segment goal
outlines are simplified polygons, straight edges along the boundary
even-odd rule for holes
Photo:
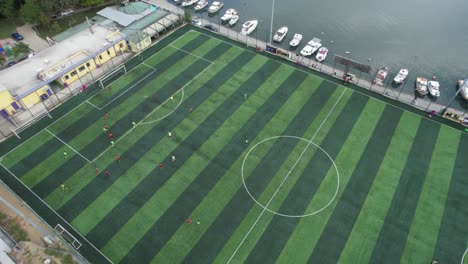
[[[125,65],[120,65],[122,66],[119,66],[112,71],[108,73],[99,79],[99,84],[101,88],[105,88],[107,87],[113,82],[119,78],[127,73],[127,69],[126,69]]]
[[[54,229],[59,235],[60,235],[77,250],[83,245],[71,234],[64,228],[59,224],[57,224]]]

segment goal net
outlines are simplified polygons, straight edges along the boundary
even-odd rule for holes
[[[54,229],[59,234],[69,243],[77,250],[83,245],[71,234],[64,228],[59,224],[57,224]]]
[[[99,83],[99,84],[101,88],[105,88],[107,87],[113,82],[119,78],[127,73],[127,69],[126,69],[125,65],[121,65],[113,70],[102,77],[100,78]]]

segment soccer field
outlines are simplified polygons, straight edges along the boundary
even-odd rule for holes
[[[185,27],[157,44],[158,50],[150,57],[111,83],[109,88],[76,96],[74,108],[59,116],[52,112],[53,122],[30,137],[7,149],[2,145],[0,177],[53,226],[60,223],[83,245],[79,250],[93,263],[242,263],[428,263],[435,257],[442,263],[468,263],[468,256],[463,260],[468,244],[468,134],[420,116],[232,43]],[[114,146],[110,144],[109,132],[114,135]],[[102,129],[106,124],[110,128],[106,134]]]

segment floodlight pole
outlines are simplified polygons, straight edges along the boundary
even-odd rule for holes
[[[274,12],[275,0],[272,0],[272,4],[271,17],[270,32],[269,40],[269,44],[273,43],[272,42],[272,38],[273,26]]]
[[[460,92],[462,87],[465,86],[468,80],[468,78],[465,78],[465,79],[458,89],[457,91],[450,100],[446,106],[442,109],[441,114],[442,115],[444,115],[447,110],[450,106],[454,99],[458,96]]]

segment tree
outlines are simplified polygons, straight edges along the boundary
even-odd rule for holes
[[[82,0],[80,3],[80,5],[85,7],[90,6],[95,6],[100,5],[104,3],[104,0]]]
[[[0,3],[0,13],[7,18],[11,20],[14,20],[16,17],[18,12],[17,11],[16,1],[14,0],[4,0],[4,1]]]
[[[184,14],[184,21],[187,22],[191,22],[192,18],[192,13],[189,9],[185,9]]]
[[[20,10],[20,14],[24,21],[34,24],[38,23],[40,21],[40,17],[42,13],[42,8],[40,0],[25,0],[25,4],[22,6]]]
[[[14,57],[17,57],[22,54],[27,54],[31,51],[32,51],[28,45],[23,42],[19,42],[13,46],[12,49]]]
[[[0,57],[0,65],[2,65],[6,60],[1,54]]]

